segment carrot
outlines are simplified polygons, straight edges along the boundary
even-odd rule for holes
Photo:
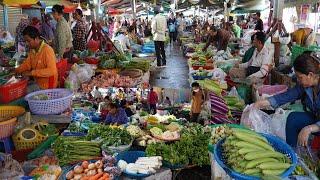
[[[109,176],[110,177],[108,173],[104,173],[102,177],[98,179],[101,180],[109,180]]]
[[[101,177],[103,176],[103,172],[99,172],[101,173],[98,173],[95,175],[89,178],[89,180],[97,180]]]

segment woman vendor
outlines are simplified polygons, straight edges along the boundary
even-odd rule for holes
[[[44,40],[40,38],[40,33],[37,28],[32,26],[28,26],[23,30],[23,35],[26,43],[30,49],[30,51],[27,58],[19,67],[15,69],[15,72],[24,76],[33,77],[36,83],[35,87],[32,91],[40,89],[44,89],[57,88],[58,74],[56,66],[56,59],[54,51],[48,44],[46,44]]]
[[[138,36],[136,33],[135,28],[132,26],[130,26],[128,30],[128,35],[127,35],[129,39],[130,45],[131,48],[134,53],[142,52],[141,51],[141,50],[143,42]]]
[[[314,30],[310,28],[301,28],[295,31],[291,34],[292,40],[292,42],[296,43],[297,45],[304,46],[309,46],[314,44],[316,37],[316,33],[312,31]]]
[[[198,120],[202,107],[202,106],[204,102],[204,95],[203,91],[200,86],[198,82],[193,82],[191,86],[192,86],[192,94],[191,109],[190,113],[191,117],[191,122],[195,122],[199,123]]]
[[[262,100],[255,103],[254,106],[258,108],[266,107],[271,105],[274,108],[276,108],[287,103],[296,101],[300,99],[304,107],[305,112],[294,112],[290,113],[287,119],[286,128],[286,139],[287,143],[293,147],[296,147],[297,143],[300,145],[305,146],[307,145],[309,136],[312,133],[320,131],[320,74],[320,56],[310,52],[305,52],[305,53],[297,57],[293,65],[298,80],[298,84],[293,88],[284,93],[271,97],[266,100]]]
[[[106,117],[105,122],[107,124],[114,124],[118,125],[125,124],[128,122],[128,118],[126,113],[124,109],[119,107],[118,106],[116,103],[112,102],[107,105],[107,109],[109,113],[108,114]]]

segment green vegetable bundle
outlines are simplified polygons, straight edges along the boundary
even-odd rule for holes
[[[131,143],[133,139],[133,138],[127,130],[118,128],[111,128],[111,127],[107,125],[98,124],[89,128],[86,138],[88,140],[100,140],[102,141],[102,145],[103,147],[114,146],[127,145]]]
[[[92,159],[100,156],[101,152],[100,148],[100,144],[99,142],[87,141],[82,138],[60,136],[54,143],[53,146],[54,153],[55,153],[59,160],[59,164],[62,166],[66,165],[73,162]]]
[[[124,68],[127,69],[139,69],[145,72],[147,72],[149,70],[150,66],[150,61],[146,60],[141,60],[137,61],[133,60],[131,61],[127,64],[126,64]]]
[[[236,171],[247,175],[260,177],[265,176],[276,176],[280,175],[288,169],[291,165],[290,160],[283,154],[274,150],[274,149],[263,136],[252,131],[240,129],[233,128],[233,135],[226,138],[223,147],[224,154],[227,160],[228,165],[232,167]]]
[[[207,149],[210,137],[210,133],[206,132],[201,125],[193,125],[185,129],[181,133],[181,139],[175,143],[167,144],[161,143],[151,144],[147,146],[146,151],[147,156],[162,156],[164,160],[168,162],[173,165],[195,165],[199,166],[206,165],[210,164],[208,149]]]

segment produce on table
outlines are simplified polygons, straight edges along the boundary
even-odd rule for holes
[[[181,136],[180,140],[173,143],[168,144],[162,143],[151,144],[147,145],[146,152],[147,156],[159,156],[163,157],[163,160],[173,165],[194,165],[201,166],[210,164],[209,156],[208,151],[208,145],[210,138],[210,133],[206,131],[206,129],[200,125],[196,124],[190,124],[189,126],[181,131]]]
[[[169,123],[171,121],[176,121],[176,117],[173,115],[165,115],[161,116],[157,114],[155,115],[149,115],[146,120],[147,120],[147,122],[154,125],[160,123]]]
[[[49,100],[49,96],[46,94],[37,94],[39,95],[35,95],[31,98],[34,100]]]
[[[233,131],[232,130],[231,128],[226,125],[220,125],[222,126],[218,126],[212,129],[211,136],[211,143],[214,144],[215,144],[220,140],[227,137],[231,136]]]
[[[103,73],[95,77],[93,77],[91,81],[87,83],[82,83],[81,86],[84,93],[90,93],[93,89],[95,86],[99,88],[118,87],[132,87],[134,84],[134,80],[129,77],[125,76],[121,76],[112,71],[105,70]]]
[[[291,166],[290,160],[283,154],[274,150],[274,149],[263,136],[253,131],[233,128],[232,131],[233,131],[232,136],[227,137],[223,145],[224,154],[227,160],[228,165],[234,170],[240,173],[252,176],[258,176],[258,177],[274,175],[275,176],[281,175],[284,172]]]
[[[70,132],[85,132],[86,130],[82,128],[80,122],[71,122],[68,127],[67,130]]]
[[[111,179],[109,173],[105,172],[104,173],[103,167],[104,169],[104,164],[102,160],[97,160],[99,161],[92,162],[84,161],[80,164],[75,166],[73,169],[66,174],[66,179],[71,180],[69,179],[94,180],[100,179],[104,180],[108,180]]]
[[[45,165],[38,167],[31,171],[32,172],[28,175],[30,176],[37,177],[37,179],[41,180],[54,179],[58,179],[62,171],[61,167],[57,165]]]
[[[139,137],[143,132],[140,128],[139,126],[131,125],[129,125],[126,129],[130,134],[131,136],[135,137]]]
[[[102,160],[103,164],[104,172],[106,172],[110,174],[110,179],[114,179],[116,177],[121,175],[121,169],[116,165],[116,161],[115,157],[112,156],[107,154],[103,151],[102,153],[103,157]]]
[[[139,115],[142,117],[144,116],[148,116],[149,114],[146,112],[145,111],[141,111]]]
[[[210,75],[209,71],[198,69],[200,70],[196,70],[198,71],[192,73],[193,76],[199,76],[206,77]]]
[[[219,84],[218,84],[213,80],[206,79],[204,80],[199,80],[197,81],[203,89],[205,89],[209,91],[213,92],[218,95],[221,95],[222,91],[222,89]]]
[[[40,123],[37,123],[37,125],[35,126],[38,131],[43,135],[48,136],[50,136],[58,134],[58,131],[55,126],[56,125],[50,124],[45,123],[47,124]]]
[[[82,160],[88,160],[93,159],[100,156],[100,143],[98,142],[84,140],[84,138],[72,137],[67,137],[61,136],[54,142],[53,147],[53,149],[56,156],[57,156],[59,160],[59,164],[63,166],[64,165],[74,162]]]
[[[157,127],[154,127],[150,129],[151,134],[154,136],[162,136],[163,132],[162,129],[161,129]]]
[[[156,173],[156,170],[160,169],[160,168],[162,165],[162,157],[160,156],[153,156],[149,157],[139,157],[136,161],[135,163],[129,163],[129,165],[126,161],[122,160],[119,160],[118,165],[119,168],[124,172],[130,173],[133,174],[144,174],[148,175],[151,174]]]
[[[179,131],[183,128],[176,122],[171,122],[170,124],[166,126],[166,129],[172,132]]]
[[[121,68],[122,66],[122,62],[125,61],[126,61],[126,57],[121,54],[106,54],[102,56],[100,56],[99,61],[100,61],[99,66],[100,68],[104,69]]]
[[[148,145],[149,144],[153,144],[161,141],[157,139],[156,139],[149,135],[145,135],[136,139],[137,145],[144,147]]]
[[[58,165],[58,161],[57,157],[53,156],[46,156],[46,155],[35,159],[33,159],[29,161],[24,162],[24,164],[28,164],[30,167],[30,165],[37,166],[52,165]]]
[[[145,72],[147,72],[150,68],[150,61],[148,60],[133,60],[131,61],[124,66],[125,69],[140,69]]]
[[[245,102],[241,99],[239,97],[233,96],[224,96],[223,98],[226,103],[227,104],[229,109],[232,110],[237,110],[241,111],[243,110],[245,106]]]
[[[113,128],[107,125],[99,124],[97,124],[89,129],[86,138],[88,140],[96,140],[101,141],[102,145],[100,146],[104,149],[106,149],[110,146],[115,146],[115,147],[123,145],[128,145],[133,141],[133,137],[130,134],[126,129],[117,128]]]

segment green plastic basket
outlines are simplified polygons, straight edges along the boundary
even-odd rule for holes
[[[291,64],[293,64],[295,60],[298,56],[302,54],[306,51],[314,51],[312,52],[320,51],[320,47],[314,45],[307,47],[303,47],[298,45],[294,45],[293,47],[292,45],[291,58]]]

